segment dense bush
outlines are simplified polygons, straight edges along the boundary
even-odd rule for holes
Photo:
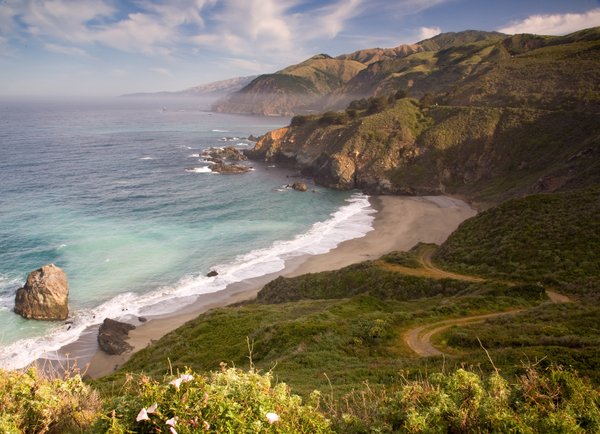
[[[347,123],[349,118],[348,114],[345,112],[327,111],[320,116],[319,122],[320,124],[331,125],[343,125]]]
[[[597,391],[587,385],[575,374],[556,366],[542,373],[529,365],[525,374],[517,378],[516,384],[511,384],[496,373],[487,378],[476,373],[460,369],[451,374],[432,374],[426,380],[406,381],[397,392],[375,393],[369,389],[356,399],[352,396],[346,397],[346,402],[355,404],[339,408],[334,405],[330,407],[331,416],[334,420],[336,431],[350,433],[461,433],[465,434],[494,433],[591,433],[600,431],[600,399]]]
[[[117,433],[133,432],[138,433],[216,433],[331,433],[330,423],[316,408],[319,399],[316,395],[309,405],[303,405],[300,397],[290,394],[289,388],[281,382],[272,388],[272,377],[270,373],[262,375],[252,370],[248,372],[233,368],[227,368],[223,363],[221,372],[211,373],[208,378],[190,371],[177,376],[169,376],[160,382],[145,376],[130,376],[120,395],[113,398],[94,428],[96,432]]]
[[[54,378],[33,367],[24,371],[0,369],[0,432],[9,434],[66,433],[80,433],[87,432],[96,418],[101,406],[101,402],[97,393],[83,383],[79,375],[65,378]]]

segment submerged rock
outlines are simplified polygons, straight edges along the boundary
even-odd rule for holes
[[[66,275],[63,270],[53,264],[43,266],[43,267],[30,273],[24,287],[17,290],[14,312],[28,319],[45,320],[65,320],[68,316],[68,300],[69,288]]]
[[[100,349],[110,355],[120,355],[132,351],[134,348],[125,341],[129,339],[128,332],[136,328],[136,327],[132,325],[107,318],[106,318],[101,326],[100,325],[98,336],[98,341]]]
[[[225,174],[238,174],[247,172],[252,169],[238,163],[227,164],[221,161],[210,166],[210,171]]]

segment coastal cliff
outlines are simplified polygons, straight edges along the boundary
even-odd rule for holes
[[[329,112],[319,116],[296,116],[289,127],[279,129],[266,134],[253,149],[245,152],[248,157],[299,170],[303,175],[313,177],[318,184],[339,190],[363,189],[370,194],[408,194],[413,195],[460,194],[486,206],[534,193],[561,191],[600,185],[600,114],[593,113],[507,108],[433,106],[426,109],[415,100],[404,98],[393,102],[378,112],[369,114],[369,110],[339,113]]]

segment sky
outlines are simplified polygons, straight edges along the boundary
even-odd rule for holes
[[[586,28],[600,26],[600,0],[230,0],[0,0],[0,96],[112,96],[140,92],[176,91],[224,79],[274,72],[322,53],[335,56],[369,48],[389,48],[417,42],[443,32],[457,32],[468,29],[503,32],[508,34],[523,33],[562,35]]]

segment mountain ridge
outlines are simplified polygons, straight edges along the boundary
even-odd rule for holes
[[[181,91],[171,92],[166,91],[151,93],[137,93],[121,95],[123,97],[220,97],[232,92],[239,90],[245,86],[258,76],[254,75],[253,76],[239,77],[207,83],[197,86],[185,89]]]

